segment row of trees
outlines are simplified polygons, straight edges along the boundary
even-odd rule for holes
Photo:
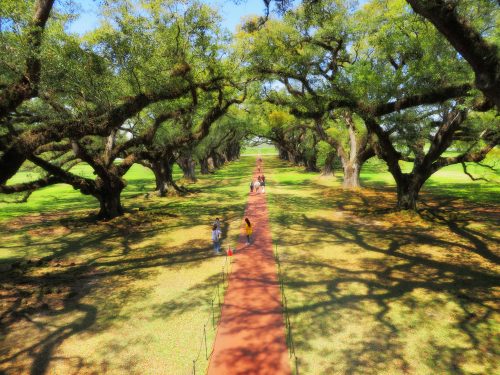
[[[397,0],[380,1],[374,0],[360,9],[345,1],[304,1],[302,6],[285,13],[282,20],[267,20],[264,24],[257,19],[249,19],[240,35],[243,45],[253,45],[247,56],[254,74],[268,83],[261,98],[273,105],[269,112],[274,123],[267,131],[283,158],[306,166],[306,170],[316,170],[317,153],[322,142],[329,146],[325,162],[326,173],[330,170],[336,154],[342,166],[345,188],[359,188],[359,173],[364,162],[375,155],[384,160],[397,185],[398,208],[415,210],[420,189],[428,178],[439,169],[452,164],[481,161],[498,143],[500,137],[499,122],[494,106],[498,105],[499,85],[498,20],[498,3],[491,1],[411,1]],[[403,172],[400,161],[412,162],[411,172]],[[450,157],[444,153],[452,149],[458,153]],[[419,13],[429,18],[436,28],[432,27]]]
[[[232,117],[243,116],[236,106],[245,100],[250,82],[240,70],[240,63],[226,46],[229,38],[218,26],[219,16],[203,4],[154,1],[144,2],[140,8],[126,0],[103,5],[106,16],[100,27],[82,37],[64,32],[68,15],[54,7],[54,1],[36,0],[30,17],[13,1],[2,17],[2,50],[12,52],[2,56],[0,110],[1,129],[0,138],[0,191],[4,193],[27,191],[57,183],[67,183],[84,194],[93,195],[100,203],[99,218],[111,218],[123,214],[120,196],[126,184],[124,176],[133,164],[139,163],[153,170],[160,195],[165,195],[171,188],[181,190],[172,179],[172,164],[177,162],[188,179],[195,180],[195,158],[200,160],[202,173],[209,173],[209,164],[214,168],[239,156],[239,143],[246,135],[243,126],[233,126],[220,120],[233,106]],[[28,160],[44,172],[36,181],[13,185],[5,184]],[[81,162],[88,163],[96,177],[87,178],[71,172],[72,167]]]
[[[495,0],[373,0],[359,9],[355,1],[327,0],[305,0],[293,10],[289,1],[274,0],[282,18],[248,18],[234,38],[220,27],[220,16],[209,7],[196,1],[124,0],[104,2],[101,26],[81,37],[65,31],[73,11],[55,6],[55,0],[6,1],[0,12],[0,49],[8,52],[0,56],[0,193],[19,193],[58,183],[67,183],[82,193],[91,195],[100,201],[100,218],[112,218],[123,212],[119,196],[126,185],[125,174],[136,162],[153,170],[159,195],[184,190],[172,179],[173,164],[178,163],[186,179],[196,181],[195,168],[197,163],[204,174],[239,156],[241,141],[253,135],[267,138],[277,146],[281,157],[316,172],[319,158],[323,158],[323,173],[330,174],[337,163],[342,166],[345,188],[359,188],[359,174],[364,163],[374,156],[383,159],[397,184],[399,209],[415,209],[421,187],[433,173],[450,164],[481,161],[498,143],[500,137],[498,116],[500,76],[498,23],[499,7]],[[37,180],[20,184],[6,184],[27,162],[43,171]],[[91,166],[96,178],[86,178],[71,171],[75,165],[83,162]],[[411,171],[402,170],[402,160],[413,164]],[[268,10],[274,1],[263,0]]]

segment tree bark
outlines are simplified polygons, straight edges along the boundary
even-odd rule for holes
[[[211,156],[211,157],[213,164],[214,169],[218,169],[222,166],[223,166],[225,162],[225,158],[222,155],[215,151],[212,151]]]
[[[161,197],[165,197],[173,191],[180,192],[183,190],[176,185],[173,179],[173,165],[174,163],[173,158],[165,157],[154,161],[147,164],[146,166],[152,170],[155,176],[156,188],[157,194]]]
[[[326,157],[324,166],[322,170],[321,175],[326,176],[333,176],[334,174],[334,167],[335,159],[336,155],[334,151],[332,151],[328,153]]]
[[[98,176],[95,181],[96,187],[96,192],[95,197],[100,201],[100,210],[98,214],[98,219],[109,220],[114,218],[123,215],[123,209],[121,203],[121,193],[127,184],[119,177],[110,175],[105,180]]]
[[[175,191],[177,193],[183,193],[185,190],[177,185],[173,179],[173,171],[174,157],[170,154],[163,154],[159,155],[152,152],[148,157],[139,163],[152,170],[155,176],[156,191],[159,197],[164,197]]]
[[[412,173],[408,174],[402,174],[401,178],[396,180],[397,188],[397,208],[400,210],[416,210],[419,193],[426,179],[424,176],[418,173]]]
[[[319,170],[317,166],[317,157],[315,151],[313,154],[305,159],[305,170],[308,172],[318,172]]]
[[[192,156],[182,156],[177,159],[177,162],[179,166],[183,172],[183,178],[187,180],[193,182],[197,182],[195,168],[196,167],[196,163]]]
[[[209,170],[214,170],[215,168],[215,164],[214,160],[212,156],[211,156],[207,158],[207,162],[208,164]]]
[[[241,147],[238,141],[233,143],[229,144],[226,150],[227,158],[228,156],[228,161],[232,161],[237,159],[240,157],[240,153]]]
[[[341,164],[343,164],[343,187],[349,189],[355,189],[361,187],[359,176],[360,176],[361,166],[358,160],[353,161],[345,161]]]
[[[109,220],[119,216],[123,215],[123,210],[121,204],[121,191],[116,192],[107,192],[100,195],[98,197],[100,204],[100,210],[98,214],[98,219]]]
[[[22,103],[26,100],[34,97],[38,95],[38,84],[40,80],[41,72],[41,62],[39,57],[42,38],[46,24],[53,6],[54,0],[36,0],[34,12],[32,19],[28,25],[27,37],[28,45],[28,56],[26,60],[26,70],[19,82],[10,85],[4,90],[0,91],[0,118],[4,117],[10,112],[16,109]]]
[[[276,145],[276,146],[278,149],[279,157],[280,159],[285,161],[289,161],[288,154],[287,150],[283,147],[280,145]]]
[[[470,65],[475,73],[475,83],[477,88],[497,106],[497,110],[500,107],[500,62],[499,51],[497,46],[486,41],[478,31],[474,29],[466,19],[459,15],[456,8],[457,2],[444,0],[407,0],[415,12],[429,20],[446,38],[450,43],[463,57]]]
[[[203,157],[202,159],[201,157],[199,161],[200,165],[200,172],[202,175],[206,175],[210,173],[208,158],[209,157]]]

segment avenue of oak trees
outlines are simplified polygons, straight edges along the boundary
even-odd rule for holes
[[[324,172],[329,172],[336,153],[343,170],[344,186],[350,188],[358,187],[361,167],[369,158],[376,156],[384,160],[397,185],[397,206],[401,209],[416,209],[419,191],[427,179],[441,168],[453,164],[480,161],[497,145],[500,138],[500,122],[497,116],[500,72],[498,43],[500,39],[498,27],[499,7],[497,1],[441,1],[437,0],[407,1],[401,0],[371,1],[359,10],[348,1],[334,1],[308,0],[296,9],[291,9],[284,13],[282,20],[268,19],[264,22],[256,18],[248,20],[239,36],[251,49],[248,54],[252,72],[268,85],[261,98],[274,106],[274,118],[292,116],[268,131],[283,158],[304,165],[307,170],[315,170],[316,152],[321,141],[332,147],[326,156]],[[411,172],[403,172],[400,161],[412,162]],[[293,149],[298,140],[307,146]],[[444,153],[451,149],[459,154],[448,156]],[[288,4],[278,1],[282,10]],[[436,27],[430,26],[427,17]]]
[[[239,71],[240,62],[225,46],[229,39],[217,26],[218,16],[207,6],[200,4],[181,4],[151,1],[141,9],[134,8],[128,1],[114,2],[104,10],[108,16],[97,29],[81,38],[64,32],[65,14],[58,14],[53,1],[36,0],[32,11],[16,9],[13,1],[9,19],[2,15],[2,49],[13,52],[2,56],[2,89],[0,99],[1,132],[0,137],[0,192],[12,193],[35,189],[57,183],[67,183],[82,193],[94,196],[100,203],[99,218],[112,218],[123,213],[120,196],[126,184],[124,176],[133,164],[140,163],[153,170],[160,195],[165,195],[169,188],[179,188],[172,179],[172,163],[177,162],[189,179],[196,179],[192,167],[194,154],[199,153],[205,165],[210,159],[214,168],[239,156],[239,141],[246,133],[237,127],[227,130],[219,123],[219,133],[211,134],[211,127],[234,106],[245,101],[249,82]],[[12,185],[5,184],[27,160],[45,172],[38,180]],[[96,177],[86,178],[72,172],[71,168],[81,161],[89,165]],[[206,164],[201,172],[209,172]]]
[[[419,191],[429,177],[439,169],[452,164],[482,161],[500,140],[498,111],[500,107],[499,3],[495,0],[373,0],[358,8],[355,1],[327,0],[305,0],[295,9],[288,0],[264,0],[266,17],[248,17],[233,37],[221,28],[219,15],[207,5],[194,1],[101,1],[103,18],[99,26],[82,36],[65,31],[73,13],[53,0],[4,1],[0,10],[0,49],[7,52],[0,56],[0,194],[28,192],[62,182],[100,201],[99,218],[109,219],[123,214],[120,196],[127,183],[124,176],[135,163],[153,170],[159,195],[185,191],[172,177],[174,163],[180,167],[186,180],[196,181],[196,166],[203,175],[238,157],[243,140],[258,136],[270,140],[277,147],[280,157],[314,171],[331,174],[336,166],[342,167],[345,188],[359,188],[359,174],[364,163],[374,156],[382,159],[397,183],[397,208],[416,209]],[[18,171],[35,166],[40,173],[37,180],[16,184],[7,183]],[[96,177],[82,177],[71,170],[77,163],[87,163]],[[401,161],[412,163],[411,171],[402,170]],[[276,8],[281,17],[273,17],[272,7]]]

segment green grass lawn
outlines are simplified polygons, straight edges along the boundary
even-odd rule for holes
[[[268,198],[274,239],[279,249],[294,340],[301,374],[494,374],[499,372],[499,248],[498,175],[486,169],[470,170],[491,180],[472,182],[456,167],[446,168],[431,179],[422,191],[419,214],[393,212],[395,203],[394,184],[384,165],[374,159],[364,167],[361,178],[366,189],[355,191],[341,190],[341,177],[326,178],[288,165],[269,155],[265,159]],[[154,189],[152,172],[135,165],[126,176],[128,185],[122,196],[127,215],[111,221],[97,223],[87,218],[98,209],[97,201],[60,184],[35,192],[26,204],[0,203],[0,267],[14,263],[16,267],[0,274],[0,374],[41,373],[68,374],[74,373],[191,374],[194,360],[197,374],[205,372],[206,364],[203,330],[207,331],[207,351],[211,349],[215,333],[211,305],[217,305],[217,284],[222,297],[221,271],[226,258],[211,256],[210,224],[217,215],[222,218],[226,246],[236,242],[247,197],[247,182],[256,158],[248,156],[189,186],[191,193],[186,197],[146,198],[143,193]],[[90,170],[82,164],[75,172],[91,176]],[[24,174],[17,182],[31,177]]]
[[[0,220],[16,217],[23,214],[28,214],[45,213],[54,211],[69,210],[80,210],[85,213],[90,209],[98,211],[99,207],[99,203],[94,197],[81,194],[75,191],[71,186],[64,184],[58,184],[46,188],[35,191],[30,197],[26,203],[20,204],[10,204],[18,198],[18,196],[2,196],[0,202]],[[127,199],[136,197],[155,190],[154,176],[152,171],[140,165],[136,164],[126,173],[125,178],[128,183],[122,194],[125,204],[125,208],[127,208]],[[36,179],[38,177],[35,173],[25,172],[19,172],[8,183],[13,184],[25,182]],[[82,162],[70,171],[78,175],[89,178],[94,178],[91,167]],[[175,165],[174,172],[174,178],[179,178],[183,175],[177,165]],[[132,200],[131,203],[132,207],[139,204]]]
[[[98,209],[97,202],[63,185],[52,186],[34,193],[27,204],[1,203],[0,252],[0,267],[14,263],[15,269],[0,272],[0,327],[0,374],[38,373],[65,374],[80,373],[187,374],[192,372],[194,358],[197,373],[203,373],[207,365],[203,332],[206,325],[208,351],[211,347],[215,333],[211,306],[212,300],[217,307],[217,284],[223,297],[221,280],[225,257],[213,257],[210,238],[211,224],[217,215],[223,222],[224,246],[236,243],[247,197],[247,181],[255,161],[254,157],[242,159],[209,176],[200,176],[199,182],[188,186],[192,191],[189,196],[145,199],[144,192],[153,190],[154,182],[151,172],[136,165],[126,176],[128,185],[122,197],[126,215],[108,222],[94,222],[87,217]],[[80,173],[89,173],[84,165]]]
[[[278,153],[277,149],[272,145],[262,144],[263,145],[255,146],[247,146],[242,148],[241,155],[245,156],[270,155],[277,155]]]
[[[393,180],[377,160],[365,167],[361,176],[365,189],[357,191],[342,190],[340,177],[324,178],[268,157],[266,172],[268,183],[267,193],[274,241],[278,246],[295,348],[300,374],[498,374],[500,370],[500,327],[499,300],[500,294],[499,197],[498,175],[490,174],[491,182],[472,182],[455,167],[447,168],[437,174],[423,189],[419,213],[399,213],[392,210],[396,201]],[[291,367],[296,367],[292,358]]]
[[[424,185],[422,189],[424,193],[428,191],[433,193],[433,195],[447,199],[447,197],[464,198],[480,203],[496,202],[500,202],[500,153],[492,153],[485,160],[483,164],[489,165],[494,167],[495,171],[485,167],[472,163],[468,164],[467,171],[472,174],[475,178],[486,179],[487,181],[481,180],[473,181],[464,173],[461,165],[454,165],[443,168],[432,176]],[[363,185],[375,187],[396,187],[395,182],[392,176],[387,171],[387,167],[384,162],[379,159],[371,158],[363,167],[361,177],[361,181]],[[404,172],[410,172],[412,167],[412,163],[401,162],[402,168]]]

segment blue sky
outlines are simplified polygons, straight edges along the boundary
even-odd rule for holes
[[[229,31],[233,32],[243,16],[252,14],[263,15],[264,13],[264,4],[262,0],[238,0],[239,4],[235,4],[234,0],[204,0],[209,4],[217,8],[224,19],[223,24]],[[99,0],[80,0],[78,3],[82,9],[80,16],[77,20],[73,22],[69,28],[70,32],[84,33],[94,28],[98,25],[98,21],[97,16],[99,4]]]
[[[231,32],[235,31],[236,25],[240,24],[241,18],[250,15],[264,15],[264,4],[262,0],[237,0],[237,5],[234,0],[202,0],[218,9],[223,18],[223,25]],[[99,4],[99,0],[79,0],[78,3],[82,9],[80,16],[77,20],[73,22],[69,28],[69,32],[74,32],[82,34],[94,28],[98,25],[98,19],[97,17]],[[369,0],[360,0],[359,3],[362,4]]]

